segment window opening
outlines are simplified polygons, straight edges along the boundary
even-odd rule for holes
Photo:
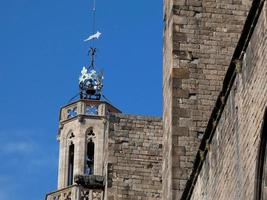
[[[92,175],[94,172],[94,150],[95,146],[93,141],[92,140],[91,138],[87,144],[87,149],[86,164],[85,174],[88,175]]]
[[[69,157],[68,172],[68,181],[67,185],[69,186],[73,184],[73,178],[74,162],[74,145],[72,142],[71,145],[69,147]]]

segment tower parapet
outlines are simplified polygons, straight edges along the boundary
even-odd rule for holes
[[[102,200],[104,196],[104,194],[103,190],[95,189],[89,189],[81,186],[75,185],[68,187],[58,191],[50,193],[46,195],[46,200],[78,200],[82,199],[93,200]]]
[[[67,122],[71,120],[73,120],[77,118],[80,120],[87,117],[103,117],[107,116],[110,112],[118,113],[122,112],[120,110],[108,103],[104,101],[96,100],[85,99],[81,99],[81,100],[76,101],[66,105],[61,108],[60,113],[59,119],[60,121],[60,125],[62,125]]]

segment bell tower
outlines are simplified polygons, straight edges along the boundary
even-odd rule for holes
[[[45,200],[100,200],[104,199],[104,191],[107,184],[107,166],[105,166],[105,160],[107,152],[103,151],[107,148],[108,142],[107,138],[108,132],[108,125],[107,120],[110,113],[121,113],[118,109],[106,102],[101,100],[103,84],[103,74],[96,72],[94,58],[97,50],[91,46],[89,53],[90,53],[91,61],[89,67],[83,67],[79,80],[79,99],[62,107],[60,111],[59,122],[59,129],[57,138],[59,142],[59,156],[58,179],[58,190],[47,195]]]
[[[80,77],[79,78],[79,94],[75,97],[79,96],[79,99],[68,104],[62,107],[60,111],[59,122],[59,129],[57,138],[59,142],[59,155],[58,178],[58,190],[46,195],[46,200],[104,200],[104,191],[107,184],[107,165],[105,161],[107,154],[107,152],[103,150],[108,149],[108,119],[109,113],[120,113],[119,110],[110,104],[102,100],[103,74],[98,72],[95,68],[95,63],[96,47],[90,47],[89,53],[90,57],[90,61],[89,65],[82,68]],[[96,33],[91,35],[85,42],[92,41],[99,38],[101,33],[97,31]],[[95,4],[94,2],[93,15],[95,15]]]
[[[120,112],[120,111],[108,103],[100,100],[85,99],[81,99],[61,108],[60,115],[60,125],[58,135],[59,147],[59,159],[58,182],[58,189],[62,189],[79,183],[87,179],[93,182],[95,178],[101,185],[91,185],[94,187],[105,186],[105,177],[104,160],[105,154],[104,149],[107,142],[105,136],[107,133],[107,117],[110,112]]]

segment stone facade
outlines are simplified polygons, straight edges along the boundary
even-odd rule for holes
[[[163,154],[168,156],[164,158],[163,171],[163,195],[168,199],[179,199],[181,196],[191,172],[199,144],[206,127],[209,118],[222,85],[223,80],[243,27],[250,5],[250,1],[238,0],[239,1],[218,0],[220,1],[208,0],[201,1],[195,0],[165,0],[164,17],[165,22],[164,33],[163,99],[164,150]]]
[[[143,200],[157,200],[162,199],[162,146],[163,136],[162,129],[162,122],[161,118],[140,116],[119,114],[112,114],[109,118],[109,122],[108,153],[107,163],[109,172],[108,180],[109,178],[109,183],[107,191],[107,199],[112,200],[138,199]]]
[[[265,4],[249,44],[245,52],[242,62],[242,69],[238,72],[228,98],[220,120],[218,124],[211,143],[209,147],[207,155],[197,179],[196,184],[193,189],[192,200],[206,199],[207,200],[220,199],[247,200],[254,199],[256,190],[255,189],[257,177],[257,165],[259,161],[258,155],[260,144],[264,113],[267,107],[267,59],[265,55],[267,55],[267,23],[266,19],[267,13],[267,7],[265,2]]]

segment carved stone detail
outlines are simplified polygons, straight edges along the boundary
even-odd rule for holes
[[[63,196],[63,200],[71,200],[71,191],[68,191],[68,193],[64,193]]]
[[[103,200],[103,190],[101,189],[90,189],[82,186],[74,185],[70,187],[63,190],[60,190],[58,191],[47,195],[46,200]]]
[[[79,199],[84,200],[90,200],[90,190],[82,189],[81,192],[81,197],[80,195],[81,198]]]
[[[103,189],[105,185],[104,182],[104,178],[103,176],[91,175],[87,176],[89,175],[76,175],[74,179],[75,183],[77,183],[77,184],[82,186],[86,188],[95,189]]]
[[[71,197],[71,193],[72,195],[71,189],[67,189],[67,190],[60,191],[59,193],[55,193],[49,197],[49,195],[47,199],[50,200],[72,200]]]
[[[103,192],[99,191],[93,191],[92,200],[102,200],[102,196]]]

